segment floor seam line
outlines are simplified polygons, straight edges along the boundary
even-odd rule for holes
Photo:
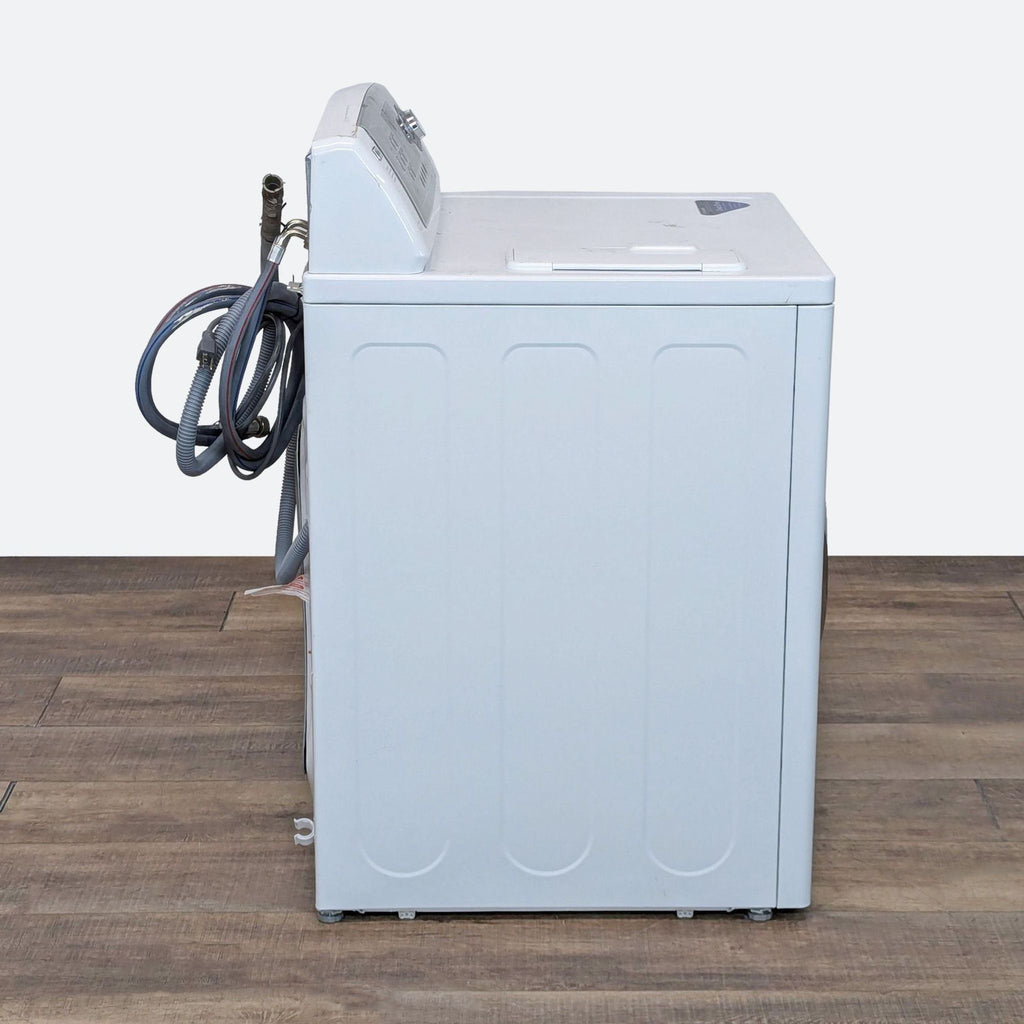
[[[33,727],[40,727],[43,718],[47,711],[57,690],[63,681],[65,675],[61,675],[54,686],[46,700],[37,720],[33,723]]]
[[[1,797],[0,795],[0,813],[2,813],[17,783],[16,781],[10,781],[7,786],[5,791]]]
[[[975,779],[975,784],[995,828],[1001,832],[1001,827],[994,809],[985,790],[982,779]]]
[[[219,628],[219,632],[223,632],[234,601],[238,591],[233,590]]]

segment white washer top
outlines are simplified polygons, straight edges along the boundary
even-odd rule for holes
[[[517,304],[563,304],[750,305],[827,304],[833,302],[834,276],[773,194],[727,194],[497,193],[442,193],[437,233],[426,269],[409,275],[306,273],[303,293],[306,303]]]

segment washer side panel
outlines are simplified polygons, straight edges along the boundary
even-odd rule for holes
[[[777,907],[800,908],[810,904],[814,808],[814,791],[821,621],[821,592],[825,522],[825,481],[833,306],[811,306],[798,309],[796,346],[784,696]]]

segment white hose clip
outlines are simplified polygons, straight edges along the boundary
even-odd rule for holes
[[[295,845],[304,846],[309,846],[314,843],[315,833],[315,828],[314,821],[309,818],[302,817],[293,819],[293,825],[298,831],[294,834],[293,839]]]

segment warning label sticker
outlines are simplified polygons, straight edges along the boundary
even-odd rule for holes
[[[740,209],[749,207],[750,203],[724,200],[696,200],[696,204],[700,213],[706,216],[713,216]]]

